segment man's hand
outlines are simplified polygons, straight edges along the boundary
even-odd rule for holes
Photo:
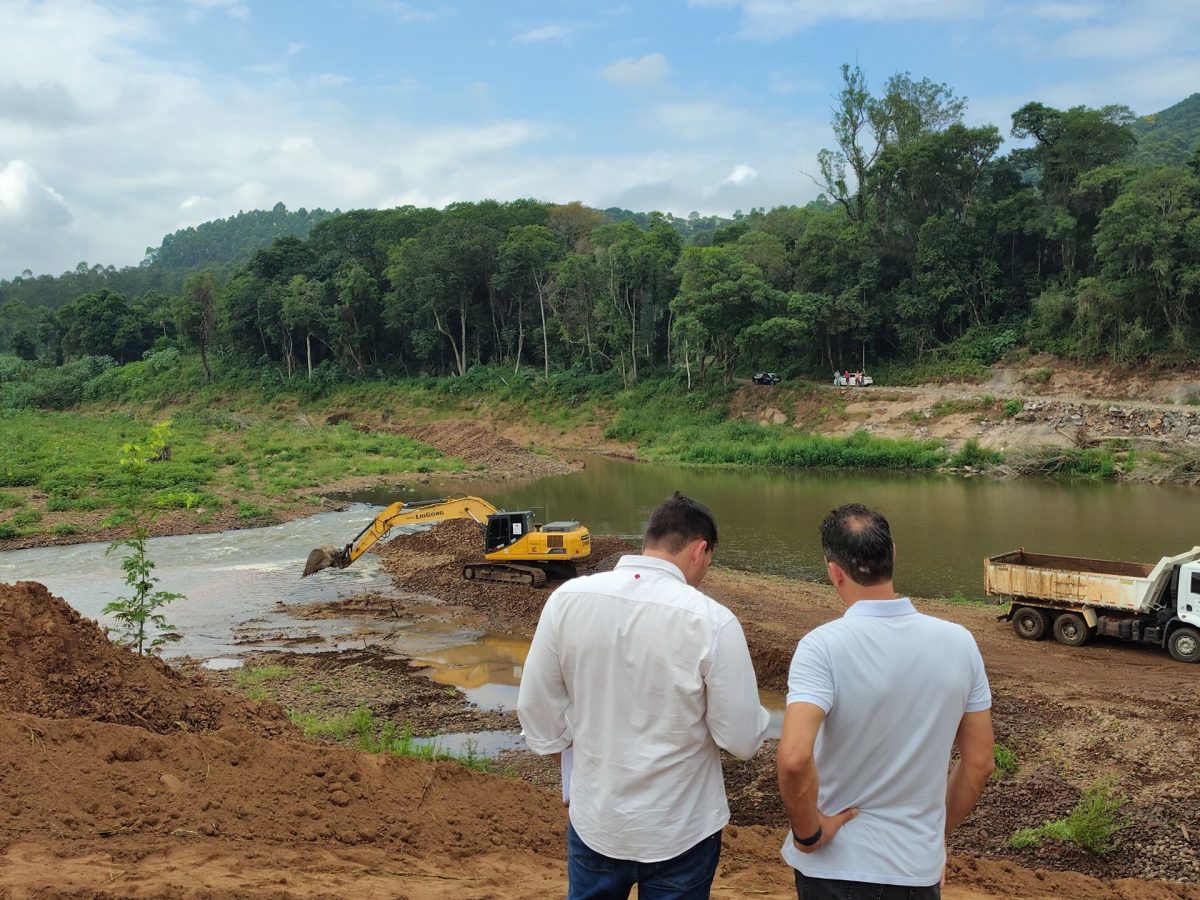
[[[829,844],[843,825],[857,816],[860,811],[856,808],[850,808],[832,816],[819,814],[821,838],[809,847],[798,842],[794,830],[792,834],[793,844],[801,853],[812,853]],[[811,835],[805,835],[806,839]]]

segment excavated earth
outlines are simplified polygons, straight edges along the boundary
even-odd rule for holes
[[[312,897],[513,898],[563,895],[565,819],[554,764],[521,752],[503,754],[500,767],[519,777],[486,774],[455,764],[376,756],[301,737],[280,704],[337,713],[361,704],[398,724],[418,721],[424,730],[466,731],[515,727],[514,715],[473,709],[453,689],[431,683],[406,663],[370,652],[264,655],[254,663],[293,669],[304,676],[253,701],[238,693],[235,676],[143,659],[110,644],[101,630],[38,584],[0,585],[0,897]],[[947,899],[1019,898],[1200,900],[1200,782],[1195,763],[1200,717],[1191,686],[1195,672],[1156,650],[1099,642],[1080,648],[1018,641],[993,607],[926,600],[921,608],[969,627],[980,645],[994,690],[997,738],[1015,751],[1020,770],[990,783],[978,808],[951,839]],[[377,549],[408,600],[369,595],[306,611],[309,616],[403,617],[452,615],[493,630],[529,637],[550,589],[464,583],[460,566],[478,556],[479,532],[471,523],[448,522],[429,531],[395,538]],[[795,643],[806,631],[840,614],[839,602],[827,587],[716,567],[705,589],[739,615],[763,689],[781,692]],[[775,785],[772,741],[750,761],[725,760],[733,818],[713,896],[795,897],[788,872],[777,856],[784,820]],[[1113,852],[1098,857],[1059,842],[1016,852],[1006,846],[1013,831],[1063,817],[1101,775],[1114,778],[1128,824]],[[608,569],[631,547],[622,540],[596,536],[584,572]],[[310,694],[314,681],[330,686],[328,693]]]

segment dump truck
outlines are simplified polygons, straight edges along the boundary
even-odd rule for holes
[[[332,546],[317,547],[308,555],[302,578],[328,568],[346,568],[395,527],[460,519],[469,519],[480,527],[483,556],[482,560],[464,566],[462,572],[465,580],[518,583],[534,587],[546,586],[548,576],[567,579],[575,574],[574,563],[590,556],[590,531],[576,520],[535,524],[531,510],[505,511],[478,497],[455,495],[441,499],[419,502],[396,502],[385,508],[349,543],[339,549]]]
[[[1036,641],[1050,634],[1063,645],[1078,647],[1097,635],[1167,648],[1174,660],[1191,663],[1200,662],[1200,545],[1184,553],[1161,558],[1157,563],[1138,563],[1031,553],[1023,549],[987,558],[984,562],[985,592],[1012,600],[1006,617],[1019,638]]]

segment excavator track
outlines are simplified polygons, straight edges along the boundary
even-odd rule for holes
[[[546,572],[539,567],[499,563],[474,563],[463,566],[463,576],[465,580],[523,584],[534,587],[543,587],[547,581]]]

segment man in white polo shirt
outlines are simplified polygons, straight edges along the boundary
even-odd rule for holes
[[[522,674],[517,710],[527,743],[539,755],[558,754],[570,747],[573,755],[567,842],[569,898],[626,898],[636,883],[641,900],[707,898],[720,854],[721,831],[729,819],[718,747],[746,759],[759,749],[769,725],[769,713],[760,706],[755,677],[742,628],[731,612],[696,589],[708,571],[717,541],[716,523],[704,505],[678,493],[655,508],[646,528],[642,555],[624,555],[613,571],[571,580],[553,593],[545,604]]]
[[[843,617],[810,631],[799,643],[791,665],[785,719],[777,756],[780,790],[792,826],[783,848],[784,859],[794,868],[800,900],[937,900],[945,864],[945,839],[975,805],[994,767],[990,691],[979,652],[971,634],[961,626],[919,613],[893,590],[894,547],[888,523],[880,514],[856,503],[834,509],[821,524],[822,546],[830,579],[847,608]],[[951,750],[957,743],[960,759],[950,771]]]

